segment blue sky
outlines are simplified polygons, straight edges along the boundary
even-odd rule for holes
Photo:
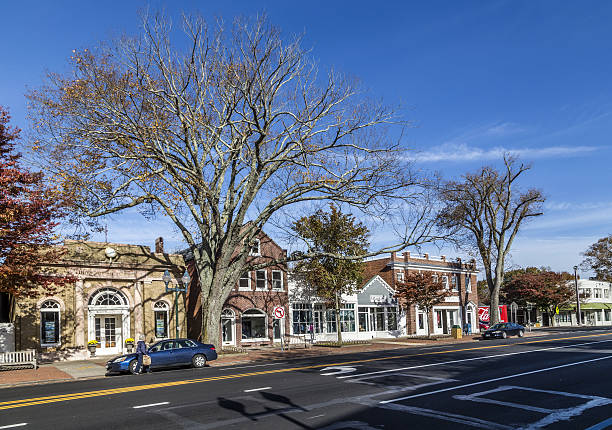
[[[541,188],[547,197],[545,215],[527,225],[513,248],[511,264],[549,266],[556,270],[568,270],[582,259],[580,255],[590,243],[612,232],[611,158],[612,154],[612,55],[612,2],[500,1],[361,2],[357,1],[294,2],[270,1],[151,1],[151,9],[162,8],[177,19],[182,10],[230,20],[235,16],[266,12],[273,23],[281,27],[286,34],[305,33],[305,46],[311,47],[323,70],[331,66],[357,76],[372,93],[390,104],[402,103],[402,115],[414,125],[405,135],[404,145],[415,149],[416,165],[429,170],[438,170],[450,179],[485,164],[497,164],[505,151],[513,151],[534,168],[524,179],[524,186]],[[45,70],[64,71],[73,48],[85,48],[127,32],[136,33],[138,26],[138,11],[148,3],[124,0],[99,2],[73,1],[24,1],[3,3],[3,24],[0,28],[3,52],[0,62],[0,104],[11,108],[13,123],[27,129],[25,89],[39,86]],[[146,222],[134,215],[115,217],[109,224],[109,241],[149,244],[161,233],[172,250],[180,247],[180,238],[165,221]],[[384,242],[391,239],[379,234],[374,242]],[[452,250],[435,250],[431,253],[457,254]]]

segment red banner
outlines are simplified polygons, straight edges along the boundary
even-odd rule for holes
[[[485,330],[489,328],[490,315],[489,314],[490,310],[489,306],[481,306],[478,308],[479,324],[480,328]],[[500,305],[499,308],[500,318],[500,322],[508,322],[507,307],[506,305]]]

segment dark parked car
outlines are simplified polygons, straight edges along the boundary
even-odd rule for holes
[[[148,354],[151,358],[151,370],[190,365],[197,368],[204,367],[208,361],[216,360],[217,354],[214,345],[201,343],[190,339],[168,339],[157,342],[148,349]],[[115,357],[107,362],[107,372],[129,372],[134,373],[137,365],[137,354],[133,353]]]
[[[525,327],[516,323],[509,322],[505,323],[500,323],[496,324],[487,330],[482,334],[483,338],[507,338],[508,336],[517,335],[518,337],[522,337],[525,331]]]

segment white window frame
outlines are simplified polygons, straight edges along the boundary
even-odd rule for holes
[[[243,343],[256,342],[269,341],[268,324],[268,317],[266,313],[262,310],[257,308],[251,308],[242,312],[240,324],[241,324],[241,342]],[[266,337],[254,338],[244,338],[242,327],[243,319],[245,315],[249,318],[262,318],[264,321],[264,328]],[[247,313],[252,310],[259,311],[256,313]]]
[[[250,247],[249,254],[251,256],[260,256],[261,254],[261,243],[259,239],[254,239]]]
[[[444,275],[446,276],[442,276],[442,281],[444,289],[449,289],[449,281],[448,276]]]
[[[56,347],[61,345],[61,307],[60,303],[55,300],[51,299],[47,299],[42,302],[39,309],[40,319],[40,328],[39,332],[40,336],[40,343],[41,347]],[[58,314],[57,321],[58,319],[58,325],[57,329],[58,333],[58,342],[47,343],[43,343],[42,313],[50,313],[52,312]],[[43,308],[44,304],[49,302],[52,302],[54,306],[50,307]]]
[[[258,291],[264,291],[268,289],[267,286],[268,286],[267,279],[267,270],[263,269],[261,269],[255,271],[255,290]],[[261,272],[265,273],[264,274],[264,278],[263,279],[264,283],[264,287],[263,288],[259,288],[258,283],[259,279],[257,275]]]
[[[466,292],[470,293],[472,292],[471,277],[470,275],[466,275],[465,278],[465,284]]]
[[[243,273],[239,279],[238,284],[238,291],[250,291],[252,290],[251,285],[252,272],[250,271],[244,273]],[[246,288],[242,287],[241,284],[241,280],[244,280],[242,279],[247,279],[248,281],[248,287]],[[245,278],[242,276],[246,273],[247,277],[248,278]]]
[[[397,270],[396,273],[396,281],[399,282],[404,282],[404,272],[401,270]]]
[[[454,280],[454,282],[451,282],[451,291],[455,292],[459,291],[459,282],[460,278],[458,274],[453,274],[452,276],[452,280]]]
[[[272,290],[277,291],[283,291],[284,289],[284,285],[283,283],[284,279],[283,275],[283,271],[279,270],[272,270]],[[274,277],[275,273],[279,273],[280,275],[280,287],[275,287],[275,281]]]
[[[167,302],[163,300],[159,300],[154,304],[153,309],[153,317],[154,324],[153,331],[156,339],[165,339],[169,338],[170,328],[170,315],[169,313],[170,307]],[[166,337],[159,337],[157,332],[157,328],[156,323],[157,325],[156,313],[165,313],[165,319]]]

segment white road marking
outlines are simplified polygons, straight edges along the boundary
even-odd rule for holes
[[[244,390],[244,392],[253,392],[265,390],[271,389],[273,387],[262,387],[260,388],[256,388],[252,389]]]
[[[605,420],[586,429],[584,430],[603,430],[612,426],[612,418],[609,418]]]
[[[602,357],[594,359],[579,361],[537,370],[520,373],[486,380],[437,390],[429,392],[387,400],[379,402],[381,404],[386,404],[403,400],[426,396],[443,392],[451,391],[455,390],[489,383],[503,380],[515,378],[532,374],[540,373],[554,370],[573,366],[588,363],[595,362],[608,359],[612,359],[612,355],[610,356]]]
[[[406,370],[409,370],[421,368],[438,366],[457,363],[495,358],[515,355],[522,354],[568,348],[572,348],[577,346],[581,346],[606,342],[612,342],[612,338],[607,340],[596,341],[570,345],[553,347],[536,349],[525,351],[514,352],[487,356],[453,360],[437,363],[433,363],[385,370],[352,375],[338,376],[337,379],[354,378],[358,378],[364,376],[395,372]],[[582,351],[585,352],[593,352],[591,351]]]
[[[286,362],[274,362],[276,363],[263,364],[253,365],[234,367],[229,367],[219,368],[219,370],[231,370],[238,369],[255,367],[270,366],[277,365],[286,364]]]
[[[318,414],[320,415],[316,415],[308,418],[309,419],[313,419],[325,416],[325,414]]]
[[[612,399],[597,396],[585,395],[559,391],[547,390],[516,386],[501,386],[494,389],[468,395],[457,395],[452,397],[459,400],[464,400],[494,404],[502,406],[515,408],[538,412],[546,414],[545,417],[522,428],[535,429],[545,427],[560,421],[567,421],[574,417],[582,414],[585,410],[596,407],[612,403]],[[552,409],[537,408],[533,406],[484,398],[485,395],[510,390],[521,390],[536,393],[544,393],[559,396],[575,398],[586,400],[584,403],[574,406],[566,408]]]
[[[320,371],[324,371],[331,370],[331,372],[324,373],[320,374],[326,376],[329,375],[336,375],[355,372],[357,370],[356,367],[342,366],[329,366],[331,367],[326,367],[322,369],[320,369]]]
[[[134,409],[144,408],[156,406],[165,405],[169,404],[169,402],[158,402],[160,403],[147,404],[145,405],[133,406]]]
[[[0,426],[0,429],[7,429],[11,428],[22,427],[27,425],[27,423],[17,423],[19,424],[14,424],[10,425]]]

